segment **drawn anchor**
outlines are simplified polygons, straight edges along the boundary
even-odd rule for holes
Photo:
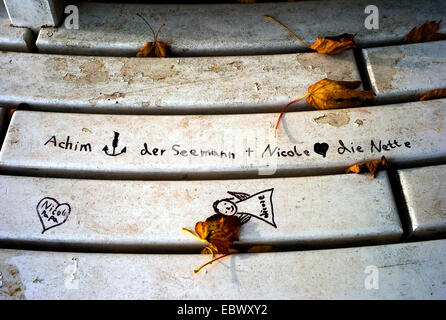
[[[109,150],[108,146],[106,144],[102,150],[106,155],[111,156],[117,156],[122,154],[126,152],[126,147],[123,148],[120,153],[116,153],[116,148],[118,147],[119,137],[119,132],[114,132],[114,138],[112,142],[112,144],[113,152],[111,153],[108,152]]]

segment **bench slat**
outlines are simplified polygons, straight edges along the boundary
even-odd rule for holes
[[[397,167],[438,162],[444,161],[446,154],[446,116],[446,99],[378,107],[336,110],[286,113],[276,137],[271,134],[278,114],[178,116],[145,116],[99,115],[20,111],[14,113],[0,156],[0,165],[3,170],[37,175],[48,174],[69,177],[92,177],[146,179],[176,179],[229,178],[296,175],[319,175],[327,173],[341,173],[349,166],[359,161],[379,159],[384,156]]]
[[[172,114],[243,113],[250,112],[279,111],[289,102],[306,93],[310,85],[326,77],[336,80],[361,80],[352,51],[332,57],[311,53],[263,56],[149,59],[143,58],[93,57],[11,53],[0,55],[0,76],[8,77],[8,81],[0,82],[0,105],[14,105],[24,102],[35,109],[103,113]],[[301,101],[293,110],[310,108],[305,102]]]
[[[0,211],[0,241],[18,244],[61,246],[65,248],[84,248],[104,250],[175,251],[198,250],[205,245],[181,230],[182,226],[194,231],[195,224],[216,213],[212,205],[219,200],[227,200],[216,207],[222,210],[224,204],[237,209],[237,213],[251,214],[250,220],[241,226],[240,244],[268,244],[280,247],[286,246],[329,247],[355,243],[381,243],[397,241],[403,233],[386,173],[381,173],[376,179],[355,175],[340,175],[275,179],[201,181],[115,181],[60,179],[0,176],[0,200],[3,205]],[[70,211],[64,224],[55,225],[64,221],[64,215],[57,214],[44,216],[43,211],[49,212],[54,204],[54,212]],[[236,197],[227,192],[239,192]],[[236,212],[219,211],[225,214],[231,214]]]
[[[346,0],[342,1],[300,1],[292,3],[264,3],[244,5],[237,4],[193,5],[158,5],[78,3],[79,15],[79,29],[66,29],[63,24],[60,28],[41,28],[37,42],[39,52],[71,54],[133,56],[145,42],[152,41],[153,36],[143,21],[135,15],[139,13],[145,16],[155,30],[162,24],[166,24],[159,37],[159,41],[165,41],[171,45],[173,55],[181,56],[228,55],[263,54],[293,52],[307,50],[279,25],[264,18],[265,14],[275,17],[285,24],[307,43],[311,44],[319,37],[332,36],[344,33],[356,34],[356,41],[361,46],[374,46],[398,42],[414,27],[419,26],[428,20],[442,20],[446,14],[446,5],[443,0],[418,1],[414,0],[406,1],[403,6],[398,0],[380,0],[372,2],[379,10],[379,22],[378,29],[366,29],[365,20],[369,14],[365,14],[365,8],[372,3],[367,0]],[[440,31],[445,32],[446,28],[442,23]]]
[[[446,41],[433,42],[368,49],[363,50],[371,82],[372,88],[377,95],[373,101],[374,103],[393,102],[412,100],[419,100],[422,95],[427,91],[446,87],[446,45]]]
[[[446,240],[353,248],[292,252],[233,255],[216,262],[194,275],[192,270],[209,260],[209,255],[97,254],[10,250],[0,250],[0,271],[3,275],[3,285],[0,289],[0,299],[7,299],[104,299],[202,299],[209,300],[226,298],[233,299],[418,299],[445,299],[446,255]]]
[[[432,237],[439,236],[446,233],[446,165],[433,166],[400,170],[398,172],[408,209],[411,222],[411,235],[417,237]]]
[[[31,30],[26,28],[12,27],[6,9],[2,1],[0,4],[0,51],[11,51],[28,52],[32,51],[32,47],[34,44],[34,37]]]

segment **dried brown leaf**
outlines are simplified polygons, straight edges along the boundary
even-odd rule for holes
[[[196,223],[195,228],[196,235],[188,229],[182,228],[186,231],[198,238],[199,240],[208,242],[208,246],[203,249],[202,253],[211,253],[211,260],[198,268],[194,270],[194,274],[198,272],[205,266],[224,257],[237,252],[233,247],[233,242],[238,240],[241,223],[240,219],[236,216],[231,216],[218,213],[209,217],[204,221],[200,221]],[[222,254],[224,255],[214,259],[214,253]]]
[[[220,253],[225,254],[230,252],[230,248],[234,241],[238,240],[238,237],[241,223],[239,218],[236,216],[223,215],[225,214],[215,214],[209,217],[203,222],[201,221],[196,224],[195,229],[196,232],[201,239],[208,241],[211,248],[215,253]]]
[[[409,33],[407,33],[403,39],[403,43],[416,43],[433,41],[444,40],[446,39],[446,34],[437,33],[441,20],[439,22],[433,21],[429,21],[425,22],[422,26],[418,27],[414,27]]]
[[[345,170],[345,173],[360,173],[365,171],[369,171],[374,179],[377,171],[381,169],[386,169],[390,167],[390,165],[384,155],[383,157],[379,160],[366,161],[357,163],[349,167]]]
[[[425,93],[420,99],[420,101],[423,101],[438,98],[445,98],[446,96],[446,88],[442,89],[437,89],[431,90]]]
[[[155,43],[153,42],[149,42],[145,43],[137,53],[136,57],[167,57],[168,48],[168,44],[163,42],[156,41]]]
[[[326,78],[312,85],[308,89],[309,95],[306,99],[306,102],[318,110],[322,110],[358,106],[362,104],[364,99],[371,99],[376,95],[371,91],[367,91],[355,90],[360,86],[361,82],[359,81],[337,81]]]
[[[337,36],[331,37],[317,37],[315,42],[311,46],[306,43],[302,40],[292,31],[284,24],[275,18],[268,15],[264,15],[265,18],[272,20],[278,23],[294,37],[299,42],[306,47],[314,50],[321,54],[334,55],[343,52],[348,49],[352,48],[356,48],[357,46],[353,39],[356,35],[345,33]]]
[[[357,46],[353,39],[356,35],[345,33],[339,36],[331,37],[317,37],[315,42],[309,47],[321,54],[333,55],[341,53],[348,49],[353,48],[357,48]]]
[[[306,97],[306,102],[318,110],[322,110],[358,106],[362,104],[364,99],[371,99],[376,95],[371,91],[367,91],[355,90],[360,86],[361,82],[359,81],[337,81],[326,78],[317,82],[309,87],[307,94],[287,104],[282,110],[276,123],[274,131],[274,137],[275,135],[280,121],[287,108],[292,104]]]
[[[165,25],[165,24],[161,25],[156,33],[154,31],[148,22],[142,15],[138,14],[136,15],[141,18],[149,27],[153,34],[154,38],[153,42],[146,42],[137,53],[136,57],[166,57],[168,56],[168,52],[169,46],[167,43],[163,42],[157,40],[158,36],[158,35],[161,30]]]

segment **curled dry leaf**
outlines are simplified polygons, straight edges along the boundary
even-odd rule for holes
[[[379,169],[385,169],[390,167],[390,165],[387,160],[383,155],[382,158],[379,160],[366,161],[357,163],[349,167],[345,170],[345,173],[359,173],[363,172],[367,169],[371,174],[373,179],[374,177],[375,179],[376,173]]]
[[[203,249],[202,253],[211,253],[211,260],[194,271],[195,274],[205,266],[233,253],[238,252],[233,247],[233,242],[238,240],[241,223],[240,219],[236,216],[231,216],[222,214],[215,214],[209,217],[204,221],[199,221],[195,226],[196,235],[191,231],[185,228],[182,229],[190,233],[201,241],[208,242],[208,246]],[[214,254],[217,253],[224,255],[214,259]]]
[[[154,45],[153,42],[149,42],[145,43],[137,53],[137,57],[166,57],[167,55],[167,44],[165,43],[160,42],[156,41]]]
[[[359,81],[337,81],[326,78],[317,82],[309,87],[307,94],[297,99],[292,101],[285,106],[279,116],[274,131],[274,137],[275,135],[280,121],[287,108],[292,104],[306,97],[306,102],[311,105],[316,109],[321,110],[358,106],[362,104],[364,99],[370,99],[374,97],[375,93],[371,91],[367,91],[355,90],[360,86],[361,82]]]
[[[167,43],[158,41],[157,38],[160,31],[165,25],[165,24],[161,25],[157,32],[155,33],[151,26],[143,16],[137,13],[137,16],[141,18],[149,27],[152,32],[154,37],[154,41],[152,42],[146,42],[137,53],[136,57],[167,57],[168,53],[168,49],[169,47]]]
[[[220,253],[225,254],[230,252],[230,248],[234,241],[238,240],[238,238],[240,227],[240,219],[236,216],[230,216],[218,213],[220,214],[215,214],[209,217],[203,222],[201,221],[196,224],[195,229],[196,232],[201,239],[209,242],[209,248],[215,253]]]
[[[433,41],[444,40],[446,39],[446,34],[437,33],[441,20],[439,22],[433,21],[429,21],[425,22],[422,26],[418,28],[416,27],[412,29],[409,33],[407,33],[403,39],[403,43],[416,43]]]
[[[445,98],[446,96],[446,88],[442,89],[437,89],[431,90],[425,93],[420,99],[420,101],[423,101],[438,98]]]
[[[356,35],[345,33],[339,36],[331,37],[327,37],[323,38],[321,37],[317,37],[315,42],[309,47],[321,54],[325,54],[332,55],[338,54],[348,49],[353,48],[357,48],[357,46],[353,39]]]
[[[357,46],[353,39],[356,35],[345,33],[338,36],[328,37],[317,37],[315,42],[311,46],[306,43],[298,37],[285,25],[281,22],[275,18],[268,15],[264,15],[264,17],[271,20],[276,22],[282,26],[286,30],[297,40],[306,47],[316,51],[321,54],[333,55],[338,54],[348,49],[352,48],[356,48]]]
[[[358,106],[362,104],[364,99],[370,99],[374,97],[375,93],[371,91],[367,91],[355,90],[361,85],[361,81],[337,81],[326,78],[312,85],[308,89],[308,96],[306,102],[319,110]]]

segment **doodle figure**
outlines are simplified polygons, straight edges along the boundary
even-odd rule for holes
[[[272,201],[273,188],[265,190],[252,195],[246,193],[236,192],[227,192],[234,197],[217,200],[213,204],[214,212],[228,215],[234,215],[239,217],[241,224],[248,222],[253,217],[261,220],[276,228],[277,228],[274,218],[273,204]]]

